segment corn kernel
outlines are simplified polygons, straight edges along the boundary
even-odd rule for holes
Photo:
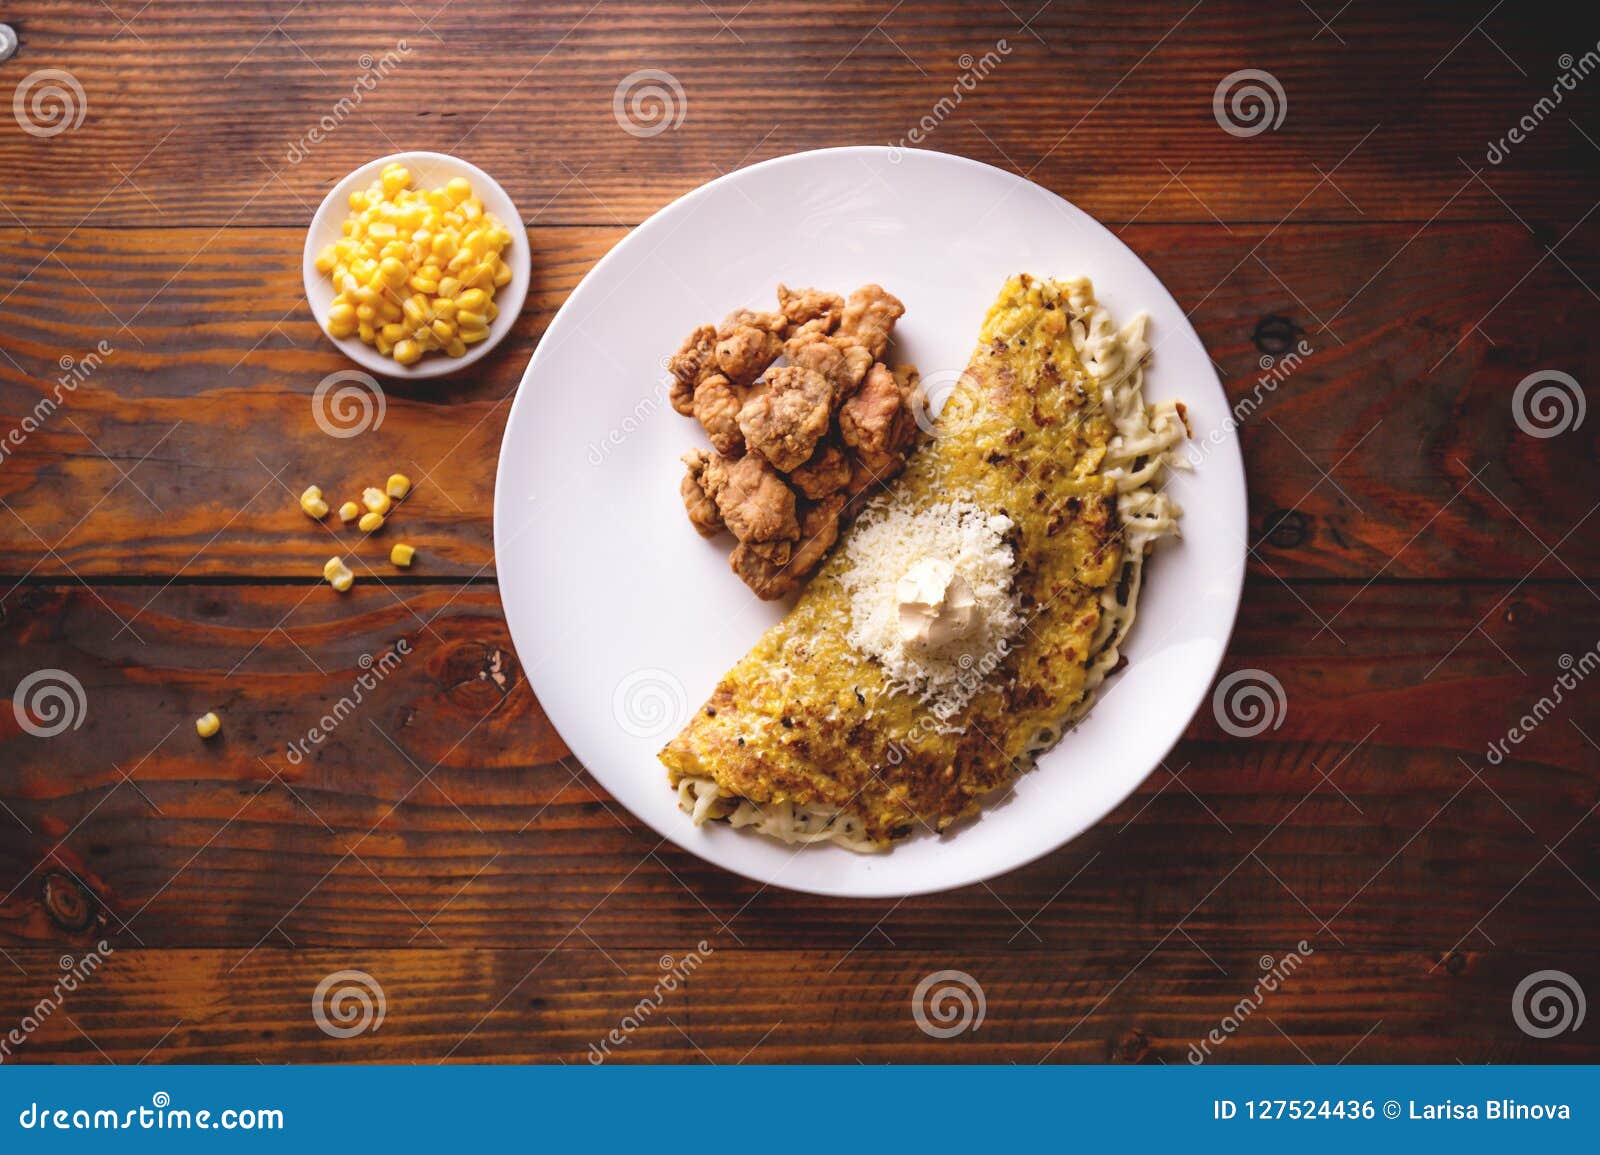
[[[400,500],[406,497],[412,487],[412,483],[408,476],[400,473],[394,473],[387,480],[385,489],[387,496],[395,500]]]
[[[455,298],[457,308],[480,313],[484,311],[489,302],[489,297],[482,289],[472,288],[458,294]]]
[[[423,354],[424,350],[415,340],[407,339],[396,343],[393,348],[392,355],[397,363],[404,365],[410,365],[419,360]]]
[[[485,313],[472,311],[464,307],[457,309],[456,318],[456,323],[460,330],[477,329],[487,329],[488,319]]]
[[[458,339],[468,345],[483,341],[488,335],[487,328],[478,328],[470,329],[463,327],[458,331]]]
[[[306,514],[314,519],[319,520],[327,515],[330,508],[324,499],[319,486],[311,485],[303,492],[300,498],[300,504],[302,509]]]
[[[400,567],[410,567],[416,551],[412,546],[402,543],[398,543],[391,548],[390,557],[391,563]]]
[[[445,351],[447,355],[453,358],[458,358],[464,356],[466,352],[466,346],[458,334],[448,342],[445,347]]]
[[[323,576],[335,589],[341,592],[347,591],[353,582],[353,574],[346,565],[341,557],[336,556],[330,558],[323,567]]]
[[[471,184],[464,178],[458,177],[450,180],[445,187],[448,196],[452,203],[460,203],[468,199],[471,195]]]
[[[391,507],[390,493],[376,487],[368,487],[363,491],[362,502],[369,511],[380,514],[387,513]]]
[[[384,518],[381,514],[374,512],[368,512],[359,518],[358,527],[363,533],[374,533],[384,525]]]
[[[220,720],[216,712],[209,712],[196,719],[195,725],[197,733],[202,739],[208,739],[216,735],[220,729]]]
[[[340,506],[338,514],[342,522],[347,524],[357,519],[360,514],[361,510],[355,501],[347,501]]]

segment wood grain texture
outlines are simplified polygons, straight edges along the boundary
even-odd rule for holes
[[[809,5],[490,0],[422,15],[401,3],[127,5],[48,0],[12,16],[22,47],[0,70],[7,92],[39,68],[70,70],[87,100],[81,125],[53,137],[0,130],[0,691],[41,670],[65,671],[84,689],[79,724],[46,741],[0,707],[0,1030],[36,1017],[61,968],[104,939],[113,952],[5,1061],[589,1061],[589,1048],[636,1016],[616,1061],[1179,1062],[1251,992],[1261,962],[1306,945],[1304,967],[1219,1047],[1210,1061],[1597,1061],[1593,1031],[1537,1041],[1517,1029],[1508,1004],[1523,975],[1553,966],[1600,990],[1600,716],[1590,684],[1543,706],[1570,660],[1600,645],[1600,422],[1544,439],[1518,428],[1511,395],[1536,370],[1600,380],[1594,79],[1537,111],[1570,54],[1595,44],[1581,23],[1441,5],[1050,4],[1040,7],[821,0]],[[490,523],[495,461],[510,399],[537,341],[582,275],[644,216],[724,171],[809,147],[900,143],[927,116],[926,145],[1025,173],[1113,226],[1189,312],[1235,405],[1250,483],[1250,580],[1224,671],[1263,670],[1285,690],[1280,725],[1240,738],[1204,706],[1169,757],[1116,812],[1062,850],[990,883],[897,903],[830,901],[754,885],[664,842],[597,787],[548,723],[528,682],[561,654],[515,653],[498,604]],[[347,366],[306,313],[298,269],[306,222],[331,184],[371,157],[413,147],[457,153],[493,172],[517,201],[536,258],[528,303],[506,343],[457,382],[388,388],[383,425],[353,439],[325,436],[310,411],[316,383]],[[387,566],[387,546],[309,523],[294,498],[311,481],[339,498],[399,467],[419,482],[393,526],[421,550],[407,574]],[[383,1029],[341,1041],[316,1028],[310,1000],[325,976],[354,967],[383,985]],[[963,969],[985,992],[983,1027],[943,1041],[918,1030],[910,1002],[924,975]],[[1267,69],[1284,89],[1282,124],[1249,139],[1225,133],[1212,109],[1220,81],[1241,69]],[[613,110],[620,82],[642,69],[667,69],[681,86],[682,123],[651,137],[630,135]],[[693,951],[704,964],[647,1014],[661,962]],[[331,552],[353,555],[358,585],[341,599],[314,578]],[[377,86],[344,105],[372,58],[402,57]],[[1485,151],[1536,110],[1540,123],[1496,162]],[[956,104],[965,53],[996,60]],[[214,708],[223,734],[202,743],[191,720]],[[1489,759],[1512,725],[1532,735]]]
[[[1074,950],[997,953],[961,947],[933,957],[901,951],[755,950],[710,943],[678,943],[663,956],[580,944],[553,950],[406,950],[264,949],[241,963],[225,951],[118,949],[15,1050],[16,1059],[122,1063],[381,1062],[709,1063],[864,1062],[1328,1063],[1372,1061],[1534,1063],[1593,1061],[1593,1049],[1577,1039],[1534,1040],[1519,1032],[1506,1012],[1516,983],[1551,957],[1516,951],[1460,951],[1443,964],[1425,952],[1352,951],[1288,941],[1219,952],[1176,939],[1147,956]],[[983,1018],[976,1028],[942,1040],[921,1032],[911,1012],[918,984],[934,965],[965,972],[982,989]],[[331,974],[355,967],[383,992],[384,1017],[377,1028],[346,1039],[320,1031],[311,1013],[318,985]],[[10,951],[11,982],[0,988],[0,1017],[14,1022],[32,1014],[61,972],[53,951]],[[1270,957],[1275,967],[1292,952],[1298,956],[1260,1009],[1239,1013]],[[691,951],[695,960],[684,982],[663,990],[663,960],[681,969]],[[1587,986],[1600,976],[1591,965],[1574,976]],[[1123,979],[1109,994],[1107,974]]]
[[[330,438],[313,418],[317,383],[347,364],[306,313],[298,271],[299,231],[99,230],[0,237],[0,272],[29,282],[9,300],[10,322],[0,334],[0,426],[18,430],[41,402],[62,402],[7,452],[0,478],[0,574],[307,577],[353,536],[305,519],[296,502],[305,484],[320,483],[332,500],[402,467],[419,483],[396,523],[423,550],[417,573],[451,578],[491,574],[494,466],[509,404],[536,341],[580,276],[624,234],[615,228],[534,229],[535,278],[524,314],[504,345],[459,381],[389,386],[381,423],[358,437]],[[1412,226],[1131,226],[1121,230],[1189,310],[1234,403],[1249,476],[1253,566],[1260,575],[1476,577],[1600,576],[1600,537],[1586,521],[1600,486],[1600,421],[1549,439],[1525,435],[1514,422],[1512,392],[1534,368],[1558,369],[1591,380],[1600,362],[1585,334],[1600,321],[1600,304],[1517,223],[1495,226],[1434,223],[1419,234]],[[84,381],[62,391],[60,357],[81,361],[103,339],[113,349]],[[657,385],[646,373],[616,388],[646,398]],[[697,440],[694,427],[663,408],[653,419],[681,424],[685,446]],[[1195,449],[1204,454],[1215,431],[1195,429]],[[680,302],[686,332],[703,310]],[[1302,339],[1311,352],[1273,363]],[[1507,269],[1526,280],[1506,298]]]
[[[1558,56],[1594,46],[1584,30],[1501,11],[1471,32],[1482,13],[1453,6],[1353,7],[1334,18],[1331,32],[1305,9],[1266,12],[1255,3],[1099,5],[1061,0],[1028,17],[1021,8],[940,0],[889,8],[873,0],[823,0],[808,6],[490,1],[428,17],[401,3],[237,4],[161,3],[114,21],[96,3],[34,4],[21,24],[22,50],[8,68],[65,67],[81,80],[89,110],[79,130],[53,139],[0,134],[8,205],[32,228],[93,223],[225,226],[239,219],[299,226],[331,184],[369,158],[414,147],[459,154],[498,176],[530,221],[627,225],[723,171],[785,153],[840,144],[898,144],[930,116],[926,145],[1028,172],[1102,219],[1279,220],[1294,211],[1307,219],[1507,219],[1495,196],[1469,179],[1458,156],[1482,168],[1489,143],[1504,136],[1556,80]],[[1599,95],[1584,85],[1494,173],[1497,194],[1563,230],[1592,204],[1581,179],[1593,170],[1590,146],[1570,122],[1591,123]],[[1218,82],[1240,68],[1269,69],[1283,87],[1287,113],[1277,131],[1242,140],[1222,132],[1212,112]],[[677,128],[643,140],[620,129],[612,101],[623,78],[646,67],[669,71],[680,83],[684,116]],[[402,61],[370,91],[355,88],[373,60],[404,42]],[[1009,48],[969,91],[959,87],[964,60],[993,52],[1003,39]],[[195,157],[229,157],[196,176]],[[92,180],[55,181],[56,171],[92,174]],[[306,138],[327,117],[330,127],[319,144]]]
[[[1285,688],[1283,724],[1246,741],[1229,736],[1205,708],[1159,771],[1105,821],[1058,853],[987,885],[898,904],[826,901],[757,887],[663,843],[581,773],[538,708],[524,671],[546,655],[513,656],[492,588],[408,589],[403,600],[369,582],[342,599],[319,586],[34,588],[7,600],[0,671],[9,686],[35,665],[67,669],[86,689],[82,727],[43,741],[2,720],[13,830],[1,848],[0,942],[21,947],[61,937],[45,881],[89,892],[80,942],[110,932],[126,947],[230,947],[240,956],[265,946],[559,947],[576,935],[609,948],[640,949],[721,934],[729,945],[841,949],[1132,949],[1180,927],[1201,941],[1266,943],[1312,934],[1332,945],[1442,952],[1501,944],[1575,950],[1600,946],[1600,920],[1561,916],[1594,900],[1600,771],[1587,735],[1600,735],[1593,698],[1576,698],[1495,766],[1485,750],[1547,690],[1581,640],[1600,638],[1600,601],[1573,584],[1313,584],[1290,590],[1270,580],[1251,582],[1227,669],[1266,669]],[[202,744],[189,723],[211,707],[225,718],[222,738]],[[320,721],[343,696],[361,700],[332,727]],[[393,671],[383,655],[411,651]],[[332,733],[307,745],[313,725]]]

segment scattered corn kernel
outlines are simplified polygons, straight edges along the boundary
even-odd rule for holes
[[[318,520],[326,516],[329,511],[329,506],[323,498],[322,492],[318,486],[312,485],[303,492],[300,498],[300,504],[303,511],[312,518]]]
[[[356,520],[360,514],[361,509],[355,501],[346,501],[339,509],[338,513],[341,521],[346,524]]]
[[[391,563],[399,567],[410,567],[415,554],[415,548],[406,543],[399,543],[392,547],[390,554]]]
[[[202,739],[209,739],[218,733],[220,729],[220,720],[216,712],[209,712],[196,719],[195,725],[197,733]]]
[[[403,365],[415,364],[431,351],[463,357],[467,345],[483,340],[498,311],[492,300],[495,290],[509,284],[513,276],[503,254],[513,235],[493,214],[488,214],[466,178],[456,177],[440,188],[425,190],[413,187],[411,173],[403,166],[391,163],[366,190],[352,192],[341,238],[321,250],[314,261],[318,271],[330,277],[337,293],[326,317],[330,334],[341,339],[354,336]],[[440,307],[459,295],[468,320],[458,320],[455,308]]]
[[[363,492],[362,501],[368,510],[375,513],[384,514],[388,512],[391,506],[390,494],[384,490],[376,487],[367,487]]]
[[[353,574],[345,564],[341,557],[336,556],[330,558],[325,564],[323,570],[323,576],[337,591],[342,592],[348,591],[353,583]]]
[[[361,516],[358,522],[358,527],[362,532],[371,533],[381,528],[384,523],[384,518],[381,514],[374,512],[369,512]]]
[[[412,484],[408,476],[400,473],[390,475],[386,483],[386,492],[389,497],[395,500],[400,500],[406,497],[411,488]]]

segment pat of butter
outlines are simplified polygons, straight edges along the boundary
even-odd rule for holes
[[[913,564],[900,579],[895,588],[901,636],[908,645],[928,649],[937,648],[968,635],[977,618],[975,597],[971,588],[950,563],[938,558],[924,558]]]

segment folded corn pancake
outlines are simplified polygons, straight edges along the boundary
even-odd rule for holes
[[[1023,275],[1010,279],[986,317],[970,364],[947,399],[933,438],[913,455],[904,473],[870,502],[794,606],[723,679],[704,706],[660,755],[685,809],[699,821],[719,818],[794,842],[833,840],[857,850],[877,849],[920,829],[943,830],[1020,772],[1088,708],[1133,617],[1143,557],[1153,539],[1176,532],[1177,509],[1158,489],[1173,447],[1186,434],[1181,406],[1143,404],[1144,316],[1118,331],[1084,279],[1056,283]]]

